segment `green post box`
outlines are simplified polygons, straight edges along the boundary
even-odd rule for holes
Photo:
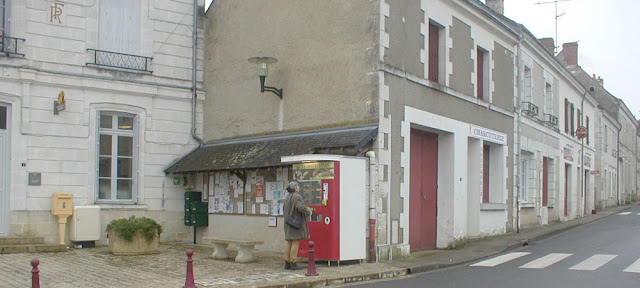
[[[203,227],[208,226],[208,203],[202,201],[202,192],[196,191],[185,191],[184,218],[184,223],[186,226]]]

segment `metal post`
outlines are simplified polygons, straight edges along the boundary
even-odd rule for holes
[[[308,249],[309,258],[308,271],[304,274],[307,276],[316,276],[320,275],[316,272],[315,262],[315,258],[314,254],[315,252],[314,248],[315,244],[314,241],[309,241],[308,243],[309,251]]]
[[[197,288],[194,281],[193,268],[193,262],[192,255],[195,253],[190,249],[188,249],[186,253],[187,257],[187,261],[186,278],[185,284],[182,288]]]
[[[39,260],[35,258],[31,260],[31,265],[33,266],[32,273],[32,288],[40,288],[39,273],[38,264],[39,266]]]

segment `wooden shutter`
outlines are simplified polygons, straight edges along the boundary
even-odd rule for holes
[[[428,79],[435,82],[439,81],[438,77],[439,73],[439,27],[433,24],[429,24],[429,62]]]
[[[490,146],[488,145],[484,145],[483,148],[483,169],[482,173],[483,177],[482,203],[489,203],[490,177]]]
[[[140,0],[104,0],[100,2],[99,10],[99,49],[108,51],[138,55],[140,54],[139,47],[141,26],[140,25],[140,17],[141,11]]]

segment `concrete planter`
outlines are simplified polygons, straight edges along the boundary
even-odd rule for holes
[[[115,255],[137,255],[154,254],[159,252],[158,245],[158,241],[159,237],[156,235],[151,242],[149,241],[138,231],[132,241],[128,241],[119,236],[118,234],[108,230],[109,244],[109,248],[111,253]]]

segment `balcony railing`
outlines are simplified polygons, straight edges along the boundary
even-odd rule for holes
[[[530,116],[536,116],[539,114],[539,110],[538,106],[530,102],[523,102],[522,112]]]
[[[558,117],[555,116],[551,114],[546,114],[545,112],[544,117],[544,122],[551,126],[557,126],[558,124]]]
[[[11,55],[23,56],[25,55],[19,48],[19,43],[23,43],[26,39],[17,38],[6,36],[0,36],[0,54]]]
[[[153,72],[150,68],[150,63],[153,58],[149,57],[127,54],[94,49],[88,49],[86,50],[94,53],[93,62],[86,63],[89,65],[95,65],[102,66],[125,69],[131,70],[142,71],[151,73]]]

